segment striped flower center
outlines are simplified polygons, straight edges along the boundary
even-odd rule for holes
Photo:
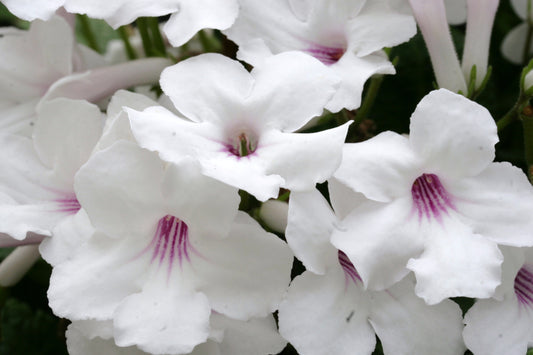
[[[57,203],[58,207],[56,211],[57,212],[61,212],[71,215],[69,214],[74,214],[78,212],[81,208],[81,206],[79,202],[75,196],[71,196],[63,198],[57,199],[54,201]]]
[[[362,282],[362,280],[360,276],[356,270],[354,266],[345,253],[340,250],[338,252],[338,259],[341,266],[345,274],[346,280],[351,280],[354,284],[358,285],[358,282]]]
[[[332,47],[314,44],[310,47],[304,50],[309,54],[316,58],[324,64],[328,66],[334,64],[343,56],[345,52],[345,48],[339,47]]]
[[[160,267],[165,261],[167,264],[167,271],[169,277],[176,262],[180,265],[180,269],[183,265],[184,261],[191,262],[191,254],[199,254],[191,244],[189,238],[189,228],[185,222],[174,216],[166,215],[158,221],[157,229],[150,243],[139,255],[141,255],[151,250],[152,254],[150,263],[157,263]]]
[[[423,174],[414,181],[411,190],[414,208],[418,216],[420,222],[424,218],[430,221],[434,219],[440,222],[443,214],[447,215],[449,209],[455,210],[451,195],[445,189],[437,175],[433,174]]]
[[[533,265],[525,264],[518,272],[514,282],[514,290],[520,305],[528,307],[533,307]]]

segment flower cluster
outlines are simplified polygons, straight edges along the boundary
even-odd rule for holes
[[[533,189],[525,172],[500,158],[495,162],[499,128],[520,119],[524,122],[524,147],[529,175],[533,176],[533,92],[530,88],[531,64],[523,70],[518,102],[497,126],[489,110],[474,100],[486,87],[491,71],[488,60],[491,32],[499,1],[351,0],[154,0],[148,1],[0,0],[15,15],[30,22],[28,29],[0,28],[0,247],[17,247],[0,265],[0,286],[13,286],[41,256],[52,267],[47,296],[54,315],[67,319],[66,345],[70,354],[262,355],[284,353],[288,343],[301,355],[416,354],[524,354],[533,340]],[[385,74],[397,73],[391,49],[415,37],[418,25],[427,46],[439,89],[424,91],[411,116],[408,134],[363,132],[368,112]],[[97,19],[122,37],[98,53],[89,24]],[[458,60],[448,26],[466,21],[466,34],[462,65]],[[520,46],[519,59],[526,57],[530,48],[517,39],[505,39],[503,49]],[[526,32],[533,33],[533,20],[527,15]],[[81,33],[92,48],[76,42]],[[527,9],[527,4],[512,2],[517,10]]]

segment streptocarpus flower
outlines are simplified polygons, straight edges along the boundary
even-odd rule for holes
[[[410,277],[383,291],[365,290],[359,274],[345,254],[331,245],[330,236],[340,223],[326,201],[317,190],[306,192],[292,193],[289,204],[289,222],[286,235],[288,243],[308,270],[293,280],[285,300],[280,304],[279,315],[280,333],[303,355],[335,355],[371,354],[376,344],[376,335],[380,338],[385,354],[462,354],[465,348],[461,338],[462,320],[460,308],[448,299],[435,306],[429,306],[414,294],[414,280]],[[354,192],[333,197],[342,200],[350,200]],[[330,189],[330,196],[336,192]]]
[[[364,84],[368,78],[375,74],[395,74],[395,69],[381,50],[385,47],[391,47],[406,41],[416,33],[414,21],[410,15],[397,11],[391,4],[391,0],[280,0],[268,1],[242,0],[238,18],[233,26],[224,32],[228,37],[239,45],[238,58],[256,66],[268,57],[283,52],[295,50],[304,52],[318,59],[333,73],[341,77],[341,85],[325,108],[335,113],[343,108],[354,109],[359,107]]]
[[[342,228],[334,232],[332,239],[334,245],[345,252],[358,270],[365,284],[374,289],[386,288],[407,274],[406,266],[415,273],[417,280],[416,293],[432,305],[448,297],[463,296],[481,298],[491,297],[500,282],[502,256],[497,245],[533,246],[531,211],[533,207],[533,190],[523,172],[507,163],[494,163],[494,146],[498,139],[493,119],[485,108],[459,95],[443,89],[430,93],[420,102],[411,118],[409,139],[392,132],[385,132],[365,142],[345,146],[342,163],[335,177],[354,190],[362,193],[371,201],[358,207],[343,220]]]
[[[209,335],[209,319],[212,311],[240,320],[266,316],[275,310],[290,279],[292,256],[287,246],[275,236],[267,233],[249,216],[237,211],[239,198],[236,189],[202,175],[196,162],[187,157],[177,164],[161,162],[156,153],[147,151],[128,141],[120,141],[94,155],[77,174],[75,186],[78,197],[96,230],[95,234],[65,261],[54,266],[48,295],[51,307],[55,313],[73,320],[112,320],[114,340],[119,347],[137,346],[143,351],[159,354],[190,353],[195,346],[206,341]]]
[[[140,112],[128,109],[133,135],[142,147],[158,152],[163,160],[177,162],[187,155],[197,158],[204,174],[249,192],[261,201],[277,196],[280,187],[297,190],[308,189],[330,177],[340,162],[340,155],[349,123],[336,128],[317,133],[307,134],[292,133],[301,127],[313,117],[321,114],[324,106],[335,91],[336,79],[331,77],[325,67],[314,58],[298,52],[290,52],[271,57],[250,73],[239,63],[217,54],[205,54],[186,60],[166,69],[161,75],[161,87],[170,98],[175,106],[188,120],[179,117],[162,107],[152,107]]]
[[[502,284],[498,287],[496,299],[478,300],[465,315],[465,327],[463,335],[468,348],[475,354],[497,355],[501,354],[516,355],[522,355],[526,353],[528,348],[533,342],[533,250],[529,248],[519,249],[513,248],[503,248],[504,260],[502,268]]]
[[[525,55],[524,54],[526,47],[526,42],[528,39],[528,26],[527,22],[528,18],[528,0],[510,0],[511,4],[516,14],[524,21],[509,31],[501,44],[501,50],[504,57],[511,62],[518,65],[527,65],[527,60],[533,56],[533,46],[529,46],[529,50],[530,52]],[[523,61],[525,56],[526,62]]]

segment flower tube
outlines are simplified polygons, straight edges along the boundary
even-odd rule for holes
[[[477,0],[468,0],[467,28],[463,56],[462,67],[465,78],[470,78],[470,74],[474,65],[476,66],[475,88],[478,89],[481,85],[487,73],[488,59],[491,33],[495,15],[499,4],[499,0],[491,0],[487,1]]]
[[[430,55],[431,60],[436,79],[439,87],[448,89],[455,92],[461,91],[466,94],[467,89],[466,85],[451,37],[446,17],[446,11],[443,0],[432,1],[418,0],[408,0],[411,6],[417,22],[423,36]]]

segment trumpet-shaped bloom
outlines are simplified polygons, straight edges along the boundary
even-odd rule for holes
[[[461,354],[465,349],[461,338],[462,324],[461,311],[457,305],[447,300],[436,306],[429,306],[414,294],[414,280],[407,278],[384,291],[365,290],[360,276],[347,256],[331,244],[330,237],[339,224],[338,219],[319,192],[314,190],[309,192],[292,193],[289,205],[289,221],[286,234],[289,245],[308,270],[293,280],[286,298],[280,306],[279,315],[280,333],[295,346],[301,355],[327,355],[372,354],[376,343],[375,336],[380,338],[385,354]],[[330,189],[330,195],[333,199],[342,200],[344,205],[349,204],[354,192],[333,197],[336,192]]]
[[[121,347],[136,346],[143,351],[160,354],[189,353],[197,345],[206,341],[209,335],[209,319],[212,310],[235,319],[247,320],[253,317],[265,317],[276,308],[289,281],[292,256],[286,245],[274,235],[266,233],[250,216],[236,211],[239,200],[236,189],[200,174],[200,169],[190,157],[177,164],[165,164],[153,153],[140,148],[132,142],[120,141],[95,154],[77,174],[75,186],[78,197],[96,230],[95,234],[69,258],[54,267],[48,293],[50,304],[56,314],[75,320],[112,320],[115,343]]]
[[[212,313],[210,319],[210,335],[207,341],[195,347],[188,355],[257,355],[276,354],[280,352],[286,344],[277,331],[275,320],[271,315],[264,318],[254,318],[248,321],[234,320],[216,313]],[[113,327],[111,321],[76,321],[71,324],[67,330],[67,345],[70,355],[92,355],[96,354],[117,355],[145,355],[149,354],[133,346],[120,348],[116,345],[113,338]]]
[[[287,51],[296,50],[304,52],[318,59],[333,73],[341,77],[341,84],[335,95],[328,103],[326,108],[335,113],[343,108],[354,109],[359,107],[364,84],[368,78],[375,74],[395,74],[394,68],[387,58],[380,50],[385,47],[391,47],[406,41],[416,33],[416,28],[412,17],[396,9],[389,0],[344,0],[340,1],[324,0],[278,0],[265,2],[250,0],[240,1],[241,8],[236,22],[230,29],[225,31],[228,37],[239,45],[238,58],[256,66],[269,56]]]
[[[331,77],[325,67],[315,59],[298,52],[291,52],[272,57],[250,73],[239,63],[217,54],[207,54],[191,58],[167,69],[162,73],[161,84],[163,91],[169,96],[177,110],[190,120],[184,119],[161,107],[152,107],[140,112],[128,109],[133,135],[142,147],[158,152],[163,160],[177,162],[187,155],[197,158],[204,174],[249,192],[262,201],[277,196],[280,187],[299,190],[308,189],[330,177],[340,162],[342,147],[349,123],[336,128],[317,133],[307,134],[291,133],[300,128],[314,116],[321,114],[324,106],[335,90],[336,79]]]
[[[84,101],[78,101],[67,99],[56,99],[47,102],[40,106],[37,112],[39,118],[35,125],[33,139],[17,135],[0,135],[2,146],[0,156],[0,232],[6,233],[19,240],[24,239],[29,231],[50,236],[53,230],[60,222],[70,218],[80,210],[80,205],[74,190],[74,176],[77,171],[87,160],[101,135],[103,126],[103,116],[97,107]]]
[[[343,228],[335,231],[332,240],[334,245],[345,252],[353,263],[367,286],[379,289],[386,288],[413,270],[417,279],[416,293],[430,304],[435,304],[448,297],[462,296],[482,298],[490,297],[500,282],[502,256],[497,245],[528,246],[533,245],[533,239],[529,232],[533,227],[530,212],[533,207],[533,190],[523,172],[507,163],[492,163],[494,156],[494,146],[498,139],[493,119],[485,108],[459,95],[442,89],[431,93],[420,102],[411,118],[409,139],[392,132],[385,132],[363,143],[346,145],[342,163],[335,177],[354,190],[363,194],[371,201],[356,208],[343,221]]]
[[[502,251],[505,257],[502,268],[502,284],[498,287],[495,299],[478,300],[465,315],[465,327],[463,334],[467,346],[475,354],[495,355],[500,354],[518,355],[525,354],[529,345],[533,342],[533,252],[532,248],[522,249],[505,247]]]

